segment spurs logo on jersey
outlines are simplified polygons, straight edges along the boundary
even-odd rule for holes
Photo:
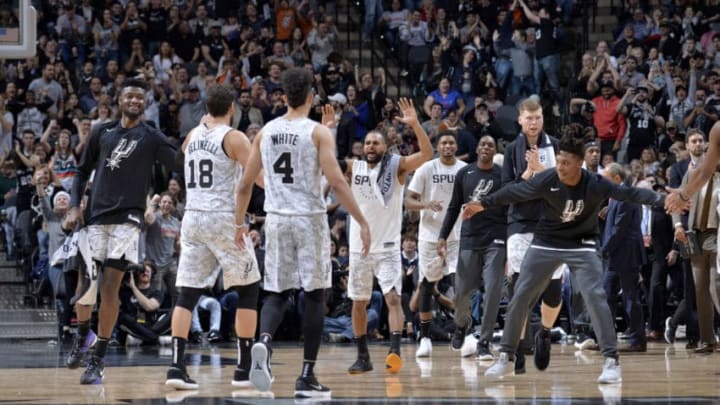
[[[562,213],[562,222],[568,222],[572,221],[583,212],[584,208],[584,200],[567,200],[565,207]]]
[[[366,200],[375,200],[378,196],[372,191],[372,187],[374,187],[374,182],[369,175],[354,174],[353,177],[353,184],[357,186],[370,186],[368,187],[358,187],[357,190],[362,197]]]
[[[107,163],[106,166],[113,170],[120,167],[120,162],[130,156],[137,146],[137,140],[128,141],[127,139],[123,138],[113,150],[110,157],[106,159]]]
[[[492,179],[488,180],[484,179],[481,179],[473,191],[471,201],[478,201],[481,197],[486,195],[492,190],[494,183]]]

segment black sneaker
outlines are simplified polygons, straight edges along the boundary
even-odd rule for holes
[[[177,390],[196,390],[199,386],[196,381],[190,378],[186,370],[178,367],[171,367],[167,372],[166,382],[165,385],[173,388]]]
[[[207,339],[209,343],[216,343],[221,341],[222,340],[222,336],[220,335],[219,331],[215,330],[211,330],[207,335]]]
[[[477,354],[476,359],[479,361],[493,361],[494,357],[490,349],[488,340],[478,341],[477,348]]]
[[[194,331],[190,333],[188,340],[191,343],[197,344],[201,344],[203,341],[203,336],[202,332],[198,331]]]
[[[250,388],[253,386],[249,378],[249,371],[241,368],[236,368],[234,372],[234,376],[232,382],[231,381],[232,386],[242,388]]]
[[[366,372],[373,371],[373,366],[371,362],[369,357],[366,358],[358,357],[356,361],[353,364],[347,371],[351,374],[360,374]]]
[[[296,398],[306,398],[329,399],[331,398],[331,391],[328,387],[324,386],[318,382],[315,376],[310,376],[306,377],[299,377],[296,381],[294,397]]]
[[[103,379],[104,373],[104,360],[96,355],[92,355],[89,360],[87,367],[83,373],[81,377],[80,383],[84,385],[97,384],[101,384]]]
[[[466,336],[468,331],[468,327],[469,321],[465,327],[456,327],[452,336],[451,341],[451,349],[454,351],[459,351],[462,347]]]
[[[78,368],[88,351],[94,346],[97,341],[97,336],[91,329],[83,341],[76,335],[72,348],[66,360],[66,367],[70,369],[74,369]]]
[[[271,350],[265,343],[257,342],[252,346],[251,353],[251,369],[249,373],[249,378],[252,384],[260,391],[269,391],[273,380],[270,365]]]
[[[548,366],[550,361],[551,343],[551,337],[550,330],[543,328],[535,335],[535,343],[534,362],[537,369],[541,371],[545,370]]]
[[[518,347],[515,354],[514,369],[515,375],[525,374],[526,371],[525,366],[525,352],[522,347]]]

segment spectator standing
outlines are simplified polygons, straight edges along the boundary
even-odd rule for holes
[[[601,146],[601,155],[611,154],[614,158],[621,147],[621,140],[625,132],[626,126],[625,118],[619,112],[619,106],[622,100],[615,95],[615,84],[611,81],[605,80],[600,85],[601,95],[594,98],[592,102],[595,107],[595,111],[593,115],[593,122],[598,131],[598,136]]]

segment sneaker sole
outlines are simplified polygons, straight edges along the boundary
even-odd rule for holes
[[[485,377],[493,379],[502,379],[505,377],[511,376],[515,376],[516,372],[515,371],[511,371],[511,372],[504,374],[499,375],[487,374],[486,372]]]
[[[588,339],[579,344],[575,343],[575,347],[579,350],[595,350],[594,348],[598,346],[594,340],[595,339]]]
[[[311,390],[307,391],[301,390],[295,390],[294,393],[294,397],[298,399],[331,399],[332,396],[331,391],[317,391]]]
[[[83,380],[81,377],[80,384],[83,385],[97,385],[102,384],[103,380],[103,379],[102,375],[101,377],[91,381],[89,381]]]
[[[618,384],[622,382],[622,378],[610,380],[608,379],[601,379],[599,378],[597,382],[600,384]]]
[[[488,354],[486,355],[478,355],[476,358],[476,360],[481,361],[494,361],[495,359],[493,355],[492,354]]]
[[[260,391],[269,391],[272,383],[270,372],[267,368],[268,354],[267,347],[261,343],[255,343],[251,349],[252,365],[249,375],[250,382]]]
[[[349,368],[348,372],[349,374],[354,375],[361,374],[372,371],[373,369],[372,365],[371,367],[361,370],[358,369],[354,370],[350,370]]]
[[[193,384],[192,383],[188,383],[181,379],[168,379],[165,384],[166,386],[171,387],[177,390],[196,390],[200,387],[197,383]]]
[[[232,380],[231,385],[238,388],[254,388],[253,384],[252,382],[248,380],[244,380],[240,381]]]
[[[418,358],[430,358],[432,355],[432,349],[427,352],[424,352],[416,351],[415,357]]]
[[[395,373],[399,372],[402,367],[403,362],[400,356],[395,353],[389,353],[386,358],[386,370],[391,373]]]

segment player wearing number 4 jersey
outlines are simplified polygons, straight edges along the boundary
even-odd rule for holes
[[[339,201],[357,221],[364,251],[367,252],[370,242],[370,234],[367,222],[360,211],[335,158],[336,146],[328,128],[307,118],[313,101],[311,74],[301,68],[292,68],[283,73],[282,81],[289,112],[269,122],[256,136],[247,166],[238,190],[238,210],[235,218],[243,218],[249,202],[253,180],[264,167],[265,198],[264,209],[267,213],[265,225],[266,241],[264,288],[268,295],[263,305],[260,328],[260,341],[252,347],[252,363],[250,377],[252,384],[261,391],[269,391],[272,381],[270,362],[272,337],[282,321],[290,291],[301,288],[305,290],[305,309],[303,325],[304,343],[304,356],[302,372],[295,383],[295,396],[301,398],[330,398],[330,389],[320,384],[313,373],[322,335],[324,312],[324,290],[331,287],[330,240],[326,209],[320,180],[324,172],[328,182],[334,189]],[[237,242],[243,246],[247,228],[240,227],[236,236]]]
[[[243,216],[235,217],[236,196],[235,185],[249,154],[250,144],[244,134],[228,126],[233,113],[233,89],[225,85],[216,85],[208,88],[206,105],[210,116],[188,134],[182,148],[185,155],[185,176],[187,187],[187,200],[181,232],[181,248],[176,285],[181,289],[172,317],[172,363],[167,375],[166,385],[179,389],[198,389],[198,384],[187,375],[184,359],[184,352],[193,310],[202,292],[213,286],[221,270],[225,287],[235,289],[240,297],[235,316],[235,325],[237,337],[238,361],[232,382],[233,387],[250,387],[250,351],[256,328],[258,291],[260,275],[254,252],[247,246],[239,249],[235,242],[236,224],[241,224]]]

